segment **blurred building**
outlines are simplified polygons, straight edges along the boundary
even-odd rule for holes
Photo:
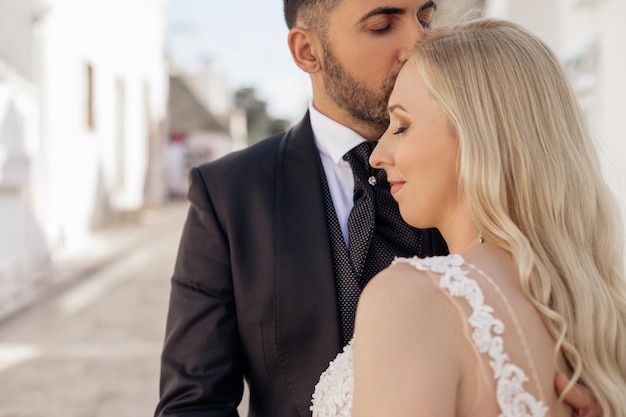
[[[215,114],[212,110],[208,99],[211,95],[207,93],[203,95],[199,92],[220,90],[209,86],[198,85],[197,79],[174,70],[170,76],[168,108],[169,126],[169,136],[166,148],[166,160],[168,184],[168,193],[170,197],[179,198],[185,196],[188,188],[188,174],[191,167],[216,159],[233,150],[234,141],[230,131],[230,123],[227,115],[232,112],[230,107],[222,112]],[[245,142],[245,137],[240,140]]]
[[[165,132],[168,77],[165,60],[166,0],[0,0],[0,231],[0,317],[31,299],[36,281],[44,278],[54,256],[79,248],[93,230],[111,224],[163,199],[166,193],[163,150]]]
[[[36,34],[32,29],[32,16],[36,9],[34,1],[0,1],[0,317],[32,299],[32,289],[49,266],[49,253],[38,219],[42,213],[38,196],[34,195],[32,185],[43,178],[42,165],[41,103],[42,93],[35,80],[34,61],[34,52],[37,48]]]
[[[556,0],[548,2],[537,0],[488,0],[487,15],[502,17],[521,24],[546,41],[557,54],[566,68],[600,149],[606,178],[621,202],[626,216],[626,164],[626,126],[623,121],[626,114],[623,102],[626,95],[626,50],[624,44],[626,29],[621,19],[626,13],[626,2],[622,0]]]
[[[168,107],[168,123],[169,133],[166,148],[166,169],[168,181],[168,192],[171,197],[178,198],[186,195],[188,187],[188,173],[191,168],[252,144],[275,133],[285,131],[288,127],[288,121],[274,118],[267,112],[267,103],[257,97],[255,87],[242,87],[233,93],[228,87],[222,74],[212,61],[206,60],[197,72],[184,71],[173,63],[170,64],[170,79]]]

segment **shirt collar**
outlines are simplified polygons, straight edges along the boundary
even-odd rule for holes
[[[353,130],[337,122],[321,113],[314,107],[312,102],[309,103],[309,109],[311,124],[315,139],[316,145],[321,154],[325,155],[331,159],[335,164],[345,163],[342,158],[349,150],[367,140]]]

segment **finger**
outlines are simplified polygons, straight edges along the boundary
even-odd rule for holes
[[[555,383],[555,389],[558,395],[560,396],[565,389],[567,385],[569,382],[568,378],[563,374],[562,373],[558,373],[556,374]]]
[[[574,415],[581,417],[602,417],[601,409],[596,399],[589,389],[580,384],[575,384],[567,393],[564,398],[565,403],[574,408]],[[559,396],[566,388],[569,381],[565,375],[557,373],[555,380],[555,388]]]

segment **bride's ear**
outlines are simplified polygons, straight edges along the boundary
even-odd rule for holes
[[[290,30],[288,36],[288,44],[293,60],[298,67],[305,72],[311,74],[318,72],[321,68],[319,57],[317,56],[321,56],[321,49],[322,47],[317,36],[310,29],[296,27]]]

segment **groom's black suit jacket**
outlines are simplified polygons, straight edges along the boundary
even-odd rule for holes
[[[242,376],[246,377],[250,390],[250,415],[262,417],[310,417],[311,395],[321,374],[341,349],[339,316],[331,247],[320,178],[319,157],[308,115],[290,131],[266,139],[248,148],[192,170],[188,198],[191,204],[182,236],[173,278],[161,373],[161,398],[156,411],[156,416],[203,417],[234,416],[243,390]]]

